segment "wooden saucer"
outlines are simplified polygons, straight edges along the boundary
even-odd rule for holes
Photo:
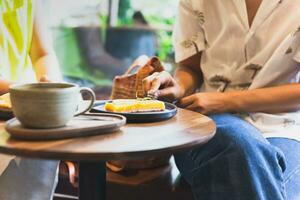
[[[18,120],[14,118],[6,122],[5,129],[10,134],[12,138],[24,140],[52,140],[79,137],[97,135],[112,132],[117,130],[126,123],[126,118],[122,116],[118,115],[110,114],[84,114],[86,115],[81,115],[73,118],[66,126],[60,128],[46,129],[40,129],[26,128],[22,126]]]

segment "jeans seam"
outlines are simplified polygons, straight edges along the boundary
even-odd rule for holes
[[[293,175],[298,174],[300,171],[300,165],[289,174],[284,182],[285,185],[287,183],[292,179]]]

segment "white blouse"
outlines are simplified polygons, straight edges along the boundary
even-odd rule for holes
[[[198,52],[202,52],[201,63],[201,68],[204,78],[204,82],[199,90],[203,92],[211,92],[218,91],[223,92],[237,90],[245,90],[265,87],[269,87],[300,82],[300,0],[263,0],[252,23],[251,27],[249,27],[247,11],[245,0],[228,0],[224,1],[216,0],[180,0],[179,12],[174,29],[173,37],[173,41],[175,49],[176,61],[179,62],[190,57]],[[296,112],[274,114],[258,113],[245,113],[241,116],[255,126],[263,133],[265,137],[284,137],[300,140],[300,111]]]

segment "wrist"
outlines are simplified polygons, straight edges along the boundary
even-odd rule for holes
[[[222,93],[222,97],[224,104],[223,103],[224,108],[224,112],[231,112],[236,113],[234,112],[239,112],[241,111],[239,107],[240,107],[239,104],[239,100],[236,93],[234,92],[224,92],[226,93]]]

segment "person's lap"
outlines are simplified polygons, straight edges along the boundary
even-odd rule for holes
[[[300,142],[294,140],[283,138],[269,138],[268,141],[273,145],[277,147],[284,153],[286,164],[286,169],[284,173],[283,174],[284,178],[284,182],[288,200],[300,200]]]
[[[195,149],[175,155],[176,163],[183,176],[191,185],[196,199],[215,200],[229,199],[233,200],[237,199],[241,200],[246,199],[252,200],[259,199],[268,199],[277,200],[286,198],[286,191],[289,200],[296,200],[300,192],[300,143],[292,140],[280,138],[268,139],[264,139],[259,131],[248,123],[237,117],[227,114],[211,116],[217,124],[217,132],[214,138],[206,144]]]
[[[50,200],[53,195],[54,190],[56,185],[57,177],[58,161],[37,160],[33,159],[20,159],[20,163],[16,160],[11,161],[8,167],[0,177],[0,199],[3,200]]]

